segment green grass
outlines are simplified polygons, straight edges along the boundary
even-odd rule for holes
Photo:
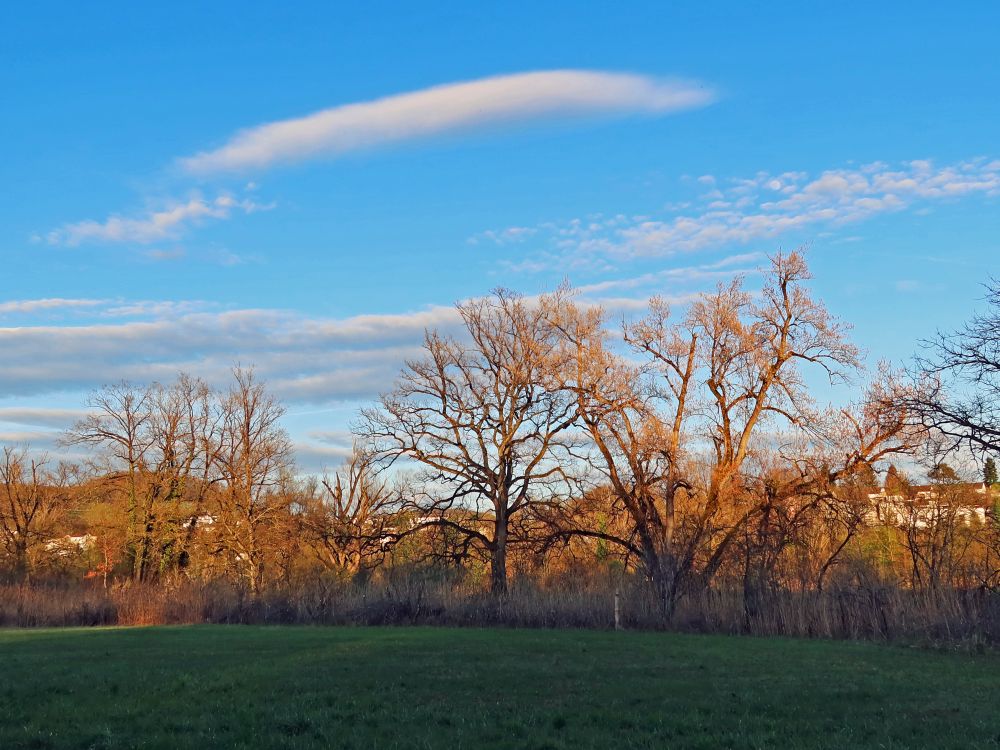
[[[906,748],[1000,748],[1000,658],[995,654],[969,655],[855,643],[664,634],[563,631],[196,626],[190,627],[0,631],[0,748],[204,748],[208,747],[457,748],[521,748],[630,747],[656,748]]]

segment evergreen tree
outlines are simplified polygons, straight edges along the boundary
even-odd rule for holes
[[[998,482],[998,475],[996,463],[992,457],[988,457],[985,462],[983,475],[985,484],[991,486]]]
[[[866,462],[861,464],[856,472],[848,479],[857,486],[869,490],[877,491],[879,488],[878,476],[873,467]]]
[[[899,495],[904,494],[908,481],[905,476],[900,473],[896,466],[891,464],[888,468],[885,480],[885,492],[889,495]]]
[[[955,470],[947,463],[942,462],[935,465],[927,475],[933,481],[939,482],[950,481],[958,481],[959,477]]]

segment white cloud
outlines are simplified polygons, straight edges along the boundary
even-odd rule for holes
[[[36,449],[40,443],[49,446],[53,445],[60,434],[47,431],[0,431],[0,445],[8,446],[13,445],[33,445]]]
[[[185,257],[186,253],[185,248],[175,247],[170,249],[156,248],[148,249],[142,254],[147,258],[153,261],[167,261],[178,260]]]
[[[0,446],[27,446],[35,459],[44,457],[54,461],[81,461],[84,457],[73,452],[60,443],[60,438],[64,435],[64,431],[86,416],[85,410],[26,407],[0,407]]]
[[[9,408],[0,408],[0,423],[64,426],[68,413],[25,408],[9,400],[55,392],[87,391],[118,380],[143,382],[171,380],[182,370],[221,386],[229,381],[232,364],[254,365],[276,394],[291,403],[328,403],[370,399],[391,387],[405,360],[420,357],[423,335],[428,328],[459,335],[462,321],[454,306],[434,306],[400,314],[366,314],[343,318],[310,317],[284,310],[268,309],[216,310],[197,302],[124,302],[119,299],[94,312],[94,318],[83,325],[53,324],[0,327],[0,348],[4,353],[4,367],[0,369],[0,399],[7,399]],[[642,308],[649,290],[676,292],[674,301],[680,304],[690,299],[689,289],[679,289],[679,282],[713,282],[718,274],[732,274],[751,258],[740,256],[692,269],[677,269],[634,279],[581,288],[581,302],[604,305],[618,314]]]
[[[506,123],[518,123],[544,119],[632,113],[659,114],[705,106],[715,97],[707,87],[696,83],[661,80],[639,75],[577,70],[555,70],[506,75],[439,86],[365,102],[337,106],[302,117],[268,123],[241,131],[219,148],[180,160],[184,169],[195,174],[269,167],[278,163],[300,161],[321,155],[336,155],[362,149]]]
[[[697,211],[678,210],[661,217],[615,217],[578,219],[561,224],[547,223],[536,227],[549,246],[540,254],[548,266],[566,267],[583,262],[593,264],[601,258],[619,259],[664,256],[730,245],[738,246],[791,233],[815,232],[820,225],[838,226],[859,222],[884,214],[915,208],[924,203],[953,200],[975,194],[991,197],[1000,196],[1000,162],[979,159],[938,167],[927,161],[913,161],[894,167],[878,162],[856,168],[829,170],[813,178],[799,171],[776,174],[761,172],[750,178],[722,179],[704,175],[697,182],[712,188],[701,196]],[[488,237],[499,245],[524,240],[525,227],[515,227],[520,234],[510,238],[508,230],[500,229],[478,234],[476,238]]]
[[[15,424],[36,427],[55,428],[60,429],[68,427],[86,415],[85,410],[29,407],[0,407],[0,423]]]
[[[207,200],[199,196],[192,197],[186,201],[173,203],[159,210],[152,210],[139,217],[125,217],[114,215],[103,221],[88,220],[67,224],[47,234],[48,244],[74,246],[89,242],[108,243],[127,242],[145,244],[176,237],[188,226],[200,224],[209,219],[219,220],[228,219],[235,210],[247,214],[273,207],[269,204],[262,204],[246,199],[238,199],[228,194],[222,194],[211,200]],[[156,259],[163,259],[163,254],[148,256]]]
[[[215,305],[207,302],[196,300],[182,300],[178,301],[164,300],[150,300],[128,301],[118,300],[109,304],[99,312],[102,317],[123,318],[129,318],[153,316],[163,318],[168,318],[202,311]]]
[[[0,315],[13,314],[22,314],[61,310],[69,308],[88,308],[97,307],[105,304],[107,300],[91,299],[41,298],[43,299],[0,301]]]
[[[370,397],[389,387],[405,358],[417,355],[425,327],[455,330],[460,320],[453,307],[433,307],[404,314],[362,315],[342,319],[310,318],[283,310],[259,309],[212,311],[199,302],[112,302],[94,312],[94,321],[84,325],[32,325],[0,328],[0,350],[4,351],[4,368],[0,368],[0,399],[57,391],[87,390],[122,379],[144,382],[171,379],[180,371],[187,371],[219,384],[226,382],[233,363],[254,364],[283,398],[307,402]]]
[[[4,351],[4,367],[0,369],[0,442],[26,443],[61,458],[79,460],[57,444],[58,434],[86,414],[82,409],[38,408],[41,398],[57,394],[58,403],[84,404],[84,393],[121,380],[141,383],[170,381],[183,370],[221,388],[230,383],[232,365],[254,366],[271,391],[292,407],[287,419],[289,427],[298,427],[296,453],[302,467],[311,470],[338,465],[350,450],[349,434],[343,430],[302,430],[307,425],[345,426],[359,402],[367,402],[391,388],[406,360],[421,358],[424,330],[431,329],[461,336],[461,319],[453,306],[434,306],[400,314],[368,314],[342,318],[310,317],[285,310],[267,309],[220,310],[197,301],[135,302],[112,300],[95,309],[84,326],[68,311],[64,322],[0,328],[0,351]],[[681,282],[711,281],[716,273],[735,273],[753,257],[736,256],[692,269],[676,269],[633,280],[582,287],[580,303],[604,305],[613,316],[631,314],[645,307],[646,290],[677,292],[665,295],[674,305],[689,302],[694,294],[677,288]],[[317,420],[314,405],[321,405],[319,412],[336,411],[340,416]]]
[[[716,280],[757,273],[759,264],[765,259],[765,254],[756,252],[728,256],[712,263],[692,266],[670,268],[643,274],[639,276],[606,280],[576,287],[578,293],[584,295],[602,294],[612,290],[639,289],[648,289],[657,294],[668,285],[675,287],[679,282],[705,281]],[[691,294],[685,294],[678,297],[674,304],[691,301]],[[603,299],[600,303],[613,308],[613,303]],[[643,297],[638,301],[645,304],[647,298]]]
[[[79,318],[103,318],[172,317],[202,311],[219,306],[213,303],[197,300],[137,300],[127,301],[121,298],[42,298],[20,300],[0,301],[0,315],[28,315],[46,313],[51,317],[65,316],[70,313]]]
[[[538,229],[530,227],[520,227],[516,226],[497,231],[493,230],[488,230],[469,238],[468,243],[477,245],[479,241],[490,241],[499,245],[520,242],[525,240],[537,233]]]
[[[320,444],[313,442],[297,441],[293,444],[298,468],[317,473],[325,473],[336,470],[351,456],[352,448],[350,442],[343,444]]]

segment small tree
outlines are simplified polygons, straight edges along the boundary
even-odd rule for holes
[[[886,473],[884,487],[887,495],[906,495],[910,483],[907,477],[901,473],[894,464],[890,464]]]
[[[928,473],[928,477],[935,482],[954,482],[959,480],[958,474],[949,464],[943,462],[935,464]]]
[[[312,494],[303,513],[304,527],[312,542],[321,561],[326,567],[347,575],[355,575],[364,570],[370,570],[382,562],[391,541],[396,533],[395,514],[399,506],[400,493],[383,477],[378,476],[371,454],[356,445],[351,456],[332,477],[324,476],[321,483],[322,490]]]
[[[998,482],[998,475],[996,463],[992,457],[988,457],[985,461],[983,471],[984,483],[988,486],[992,486]]]
[[[46,458],[32,458],[27,448],[4,447],[0,453],[0,554],[9,558],[13,577],[27,579],[31,571],[31,553],[43,543],[66,506],[65,483],[65,471],[58,472],[51,471]]]

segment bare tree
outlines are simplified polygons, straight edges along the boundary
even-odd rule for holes
[[[633,366],[608,346],[609,333],[601,310],[580,308],[564,297],[555,296],[546,300],[552,321],[563,336],[564,354],[551,360],[556,387],[572,394],[577,414],[591,441],[575,455],[598,473],[598,483],[610,486],[613,504],[629,515],[631,532],[625,536],[603,529],[587,528],[579,515],[580,503],[548,507],[545,514],[560,535],[582,535],[622,545],[641,560],[663,603],[674,600],[668,588],[672,583],[673,503],[674,493],[682,488],[679,473],[683,417],[687,409],[687,387],[693,376],[693,356],[690,366],[682,365],[680,381],[675,384],[678,404],[674,421],[658,409],[660,394],[640,367]],[[656,307],[663,321],[666,308]]]
[[[189,547],[197,530],[198,519],[205,517],[209,493],[214,483],[213,464],[219,438],[220,411],[214,407],[217,397],[205,382],[182,373],[170,387],[156,389],[152,423],[156,461],[151,466],[154,488],[153,502],[163,510],[154,521],[161,549],[161,559],[176,564],[186,559]]]
[[[310,502],[304,514],[305,528],[314,541],[322,562],[329,568],[351,575],[374,568],[382,562],[388,549],[398,532],[395,514],[400,505],[400,493],[384,476],[379,474],[370,453],[356,445],[349,459],[332,477],[324,476],[321,482],[322,492]]]
[[[671,324],[669,307],[654,299],[649,316],[625,327],[624,338],[634,354],[644,357],[644,365],[633,365],[612,350],[600,311],[584,311],[563,300],[552,314],[562,332],[569,354],[561,364],[561,387],[574,394],[578,414],[595,448],[589,460],[631,517],[633,532],[626,538],[615,538],[640,558],[668,615],[699,561],[702,584],[712,578],[738,534],[774,504],[748,490],[746,472],[750,458],[758,458],[769,429],[815,430],[817,417],[802,381],[801,364],[815,364],[832,379],[842,379],[858,367],[856,349],[846,341],[844,328],[802,287],[809,274],[800,254],[775,256],[758,302],[743,289],[740,278],[695,301],[684,320]],[[843,420],[854,429],[855,446],[845,454],[839,470],[826,466],[821,474],[799,465],[795,473],[801,486],[782,491],[803,494],[806,482],[829,485],[838,473],[882,455],[898,430],[898,419],[887,433],[871,422],[875,415],[870,409],[860,414],[843,413]],[[595,534],[594,530],[576,529],[576,533]]]
[[[817,590],[822,591],[826,585],[830,572],[843,562],[845,552],[850,544],[866,529],[877,516],[875,505],[870,497],[879,491],[877,476],[868,463],[859,463],[853,472],[848,471],[841,474],[840,480],[834,490],[823,495],[818,505],[814,527],[818,527],[821,534],[821,539],[805,539],[803,546],[808,557],[813,558],[815,566],[815,585]]]
[[[1000,452],[1000,283],[994,281],[986,286],[988,307],[985,312],[976,312],[967,323],[955,331],[939,332],[931,339],[923,342],[923,352],[917,356],[913,375],[917,385],[909,394],[906,405],[921,426],[950,441],[950,447],[964,447],[983,457]]]
[[[490,297],[456,305],[467,335],[460,340],[429,330],[424,339],[425,358],[408,362],[393,391],[382,396],[379,407],[363,410],[360,433],[388,463],[405,459],[420,466],[428,490],[416,504],[424,520],[417,526],[449,526],[474,541],[490,555],[492,592],[503,593],[507,587],[507,551],[511,519],[550,494],[554,485],[562,479],[562,470],[554,454],[575,419],[574,403],[562,393],[546,389],[545,377],[557,341],[543,309],[506,290],[498,290]]]
[[[150,426],[154,396],[152,388],[140,387],[123,381],[103,388],[88,399],[87,406],[91,413],[68,431],[64,442],[70,445],[84,445],[101,449],[107,464],[98,470],[110,481],[123,489],[126,520],[125,543],[132,557],[132,575],[137,581],[142,577],[146,558],[144,552],[149,549],[148,517],[151,506],[150,497],[146,490],[144,479],[147,474],[148,453],[152,444]]]
[[[221,400],[218,443],[214,453],[214,469],[222,487],[212,493],[218,517],[215,525],[221,552],[226,554],[231,566],[243,577],[252,593],[258,593],[264,583],[268,534],[286,516],[292,497],[283,490],[293,463],[290,441],[280,423],[284,408],[255,377],[253,370],[238,367],[233,372],[234,382]]]
[[[908,497],[906,504],[906,513],[903,523],[906,547],[910,555],[912,567],[912,582],[915,587],[922,588],[937,594],[943,586],[961,583],[958,579],[961,566],[972,545],[973,537],[968,531],[968,522],[963,518],[962,509],[971,500],[967,485],[954,481],[940,480],[935,483],[934,490],[923,497]]]
[[[179,553],[185,522],[197,515],[206,489],[215,429],[211,407],[211,393],[207,385],[182,373],[172,385],[138,386],[124,382],[108,386],[91,396],[87,406],[93,411],[69,430],[65,438],[67,444],[92,446],[103,451],[104,464],[96,468],[110,487],[124,496],[126,524],[125,542],[131,559],[132,577],[140,581],[156,575]]]
[[[46,458],[32,458],[27,447],[19,449],[5,446],[0,453],[0,542],[10,560],[14,578],[27,579],[31,572],[31,553],[46,541],[66,508],[65,482],[67,474],[64,468],[59,471],[51,471]]]
[[[894,458],[912,454],[925,440],[924,430],[914,427],[904,403],[910,388],[903,383],[899,375],[881,363],[859,402],[843,407],[813,413],[811,418],[794,426],[793,439],[779,448],[780,464],[787,468],[783,493],[794,500],[796,510],[794,517],[808,522],[818,520],[826,529],[826,544],[810,551],[819,565],[816,575],[816,587],[821,590],[831,568],[839,563],[848,545],[878,517],[878,506],[871,496],[878,492],[878,480],[875,468]]]

